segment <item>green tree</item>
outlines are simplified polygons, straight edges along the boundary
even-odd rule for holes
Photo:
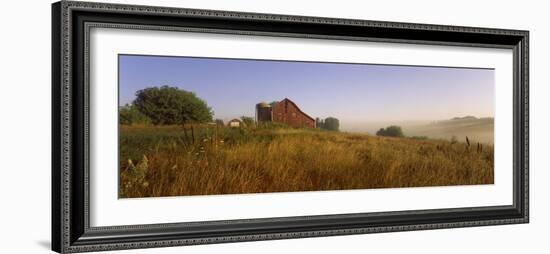
[[[337,118],[331,117],[329,117],[325,119],[323,124],[323,128],[330,131],[339,131],[339,121]]]
[[[315,120],[316,122],[316,128],[323,129],[324,129],[324,122],[322,118],[321,120],[318,116]]]
[[[376,135],[378,136],[397,137],[404,137],[403,131],[402,130],[400,126],[393,125],[385,128],[386,129],[382,128],[381,129],[377,131]]]
[[[212,122],[213,112],[206,102],[196,96],[194,93],[183,90],[176,87],[163,86],[161,87],[153,87],[140,90],[136,92],[136,98],[133,103],[139,111],[150,118],[153,124],[175,124]]]
[[[151,123],[151,119],[139,111],[136,107],[132,105],[127,104],[125,105],[120,107],[119,110],[119,123],[122,124],[126,125],[139,124],[149,124]]]
[[[242,122],[246,125],[244,126],[248,126],[250,127],[255,125],[255,119],[252,117],[245,116],[241,116],[241,118]]]
[[[215,119],[215,121],[216,125],[220,126],[224,126],[225,125],[223,120],[221,119]]]

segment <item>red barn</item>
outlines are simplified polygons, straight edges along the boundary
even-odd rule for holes
[[[282,101],[270,104],[263,102],[256,105],[256,119],[258,123],[265,122],[277,122],[286,124],[290,126],[297,127],[302,127],[315,128],[315,119],[314,119],[302,111],[300,109],[295,103],[287,98],[282,100]]]

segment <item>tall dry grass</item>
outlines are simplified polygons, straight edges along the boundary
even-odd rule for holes
[[[177,126],[160,127],[146,126],[120,126],[120,198],[192,195],[305,191],[381,188],[483,184],[493,184],[493,146],[462,143],[457,143],[441,140],[422,140],[402,138],[377,137],[365,135],[302,129],[274,128],[242,129],[199,127],[193,129],[193,141],[190,133]]]

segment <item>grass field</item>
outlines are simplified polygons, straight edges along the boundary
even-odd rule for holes
[[[488,184],[493,184],[493,147],[489,145],[478,145],[474,139],[469,143],[440,140],[380,137],[358,134],[325,131],[310,129],[296,129],[273,126],[251,129],[217,127],[213,125],[189,126],[131,126],[121,125],[120,130],[120,187],[119,194],[120,198],[249,193],[307,191],[353,189]]]

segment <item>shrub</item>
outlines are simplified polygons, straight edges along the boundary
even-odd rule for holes
[[[404,137],[403,131],[402,130],[400,126],[397,126],[393,125],[385,128],[386,129],[382,128],[381,129],[377,131],[376,135],[378,136],[397,137]]]

